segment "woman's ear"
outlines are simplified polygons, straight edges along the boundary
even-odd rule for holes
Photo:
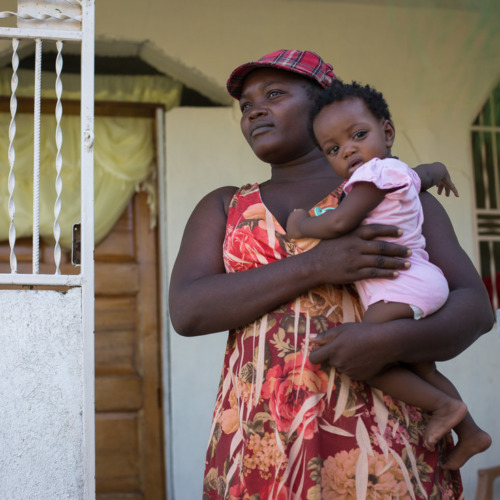
[[[391,120],[387,119],[383,121],[383,127],[385,138],[386,143],[386,147],[389,149],[391,148],[394,142],[395,138],[395,128]]]

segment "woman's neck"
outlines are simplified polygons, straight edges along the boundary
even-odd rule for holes
[[[315,148],[304,156],[288,162],[280,164],[271,164],[271,178],[266,182],[274,184],[285,183],[305,182],[320,178],[326,178],[330,179],[336,176],[322,152]]]
[[[309,209],[322,200],[343,182],[333,171],[322,153],[318,150],[318,153],[312,152],[294,161],[281,164],[271,164],[272,172],[271,178],[260,185],[260,192],[263,202],[283,228],[286,226],[286,220],[293,209],[298,208]]]

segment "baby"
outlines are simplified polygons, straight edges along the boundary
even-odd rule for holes
[[[438,310],[446,302],[449,291],[447,282],[439,268],[430,263],[421,229],[423,221],[423,212],[418,193],[436,185],[440,194],[444,188],[447,197],[451,191],[458,197],[457,191],[445,167],[441,164],[425,165],[413,170],[390,154],[396,133],[388,107],[381,93],[370,87],[355,83],[349,84],[336,80],[326,94],[321,96],[312,111],[312,127],[316,141],[336,174],[348,180],[344,186],[345,197],[338,207],[315,216],[302,209],[293,210],[287,222],[287,234],[293,238],[335,238],[353,230],[360,224],[380,223],[398,226],[402,232],[396,242],[411,249],[411,267],[398,275],[394,280],[374,279],[355,282],[365,310],[363,322],[384,322],[402,318],[420,319]],[[476,425],[452,383],[437,370],[435,364],[429,362],[393,367],[367,381],[371,385],[404,402],[431,412],[424,438],[424,446],[431,451],[442,437],[453,428],[458,436],[458,444],[442,464],[442,469],[458,469],[472,456],[487,449],[491,443],[491,437]]]

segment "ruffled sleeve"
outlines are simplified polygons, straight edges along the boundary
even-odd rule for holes
[[[378,188],[382,190],[395,189],[392,193],[387,193],[386,197],[391,198],[398,198],[405,194],[413,183],[418,193],[420,190],[420,179],[417,174],[404,163],[399,160],[392,158],[382,159],[374,158],[357,169],[344,187],[345,192],[349,193],[356,182],[368,182],[372,183]]]

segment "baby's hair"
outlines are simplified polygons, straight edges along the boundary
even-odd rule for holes
[[[382,94],[374,88],[367,85],[362,85],[354,81],[349,84],[345,83],[339,79],[335,79],[332,83],[331,87],[317,95],[310,113],[310,132],[314,138],[312,126],[314,120],[323,107],[336,102],[340,102],[354,98],[358,98],[362,100],[374,117],[380,120],[392,120],[388,105]]]

